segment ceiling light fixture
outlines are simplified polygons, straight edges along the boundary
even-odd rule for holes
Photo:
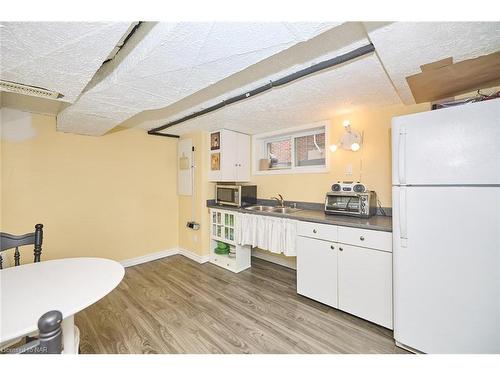
[[[349,120],[344,120],[343,125],[345,132],[341,137],[338,143],[330,145],[330,151],[335,152],[339,147],[343,149],[352,151],[357,152],[361,147],[362,141],[362,137],[361,133],[351,127],[351,124]]]

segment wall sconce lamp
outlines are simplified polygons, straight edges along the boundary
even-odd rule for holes
[[[357,151],[361,148],[362,138],[361,133],[351,128],[349,120],[344,120],[343,125],[345,132],[341,137],[338,143],[330,145],[330,152],[334,152],[340,147],[343,149],[353,151]]]

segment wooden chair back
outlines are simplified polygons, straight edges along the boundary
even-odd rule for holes
[[[7,233],[0,233],[0,269],[4,268],[3,267],[3,259],[1,253],[5,251],[10,249],[15,248],[14,256],[15,266],[20,265],[20,256],[19,247],[32,244],[34,245],[34,262],[40,262],[42,249],[43,233],[43,224],[35,224],[35,232],[22,235],[15,235]]]

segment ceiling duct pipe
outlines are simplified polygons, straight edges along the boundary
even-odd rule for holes
[[[225,106],[239,101],[244,100],[279,86],[285,85],[293,81],[318,72],[350,61],[375,51],[375,47],[371,43],[344,54],[324,61],[290,74],[244,93],[227,99],[214,105],[188,115],[158,127],[149,130],[147,134],[154,135],[172,137],[178,137],[176,135],[161,133],[162,130],[217,110]]]

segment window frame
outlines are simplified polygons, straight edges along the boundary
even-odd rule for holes
[[[252,136],[252,175],[259,175],[288,174],[307,173],[328,173],[330,169],[329,162],[328,144],[329,136],[329,121],[322,121],[314,123],[258,134]],[[324,128],[325,138],[325,164],[313,166],[296,166],[295,153],[296,148],[295,139],[300,137],[322,133],[320,128]],[[286,168],[263,170],[259,170],[259,161],[267,153],[266,149],[268,142],[291,139],[291,168]]]
[[[293,144],[294,138],[288,135],[284,135],[286,136],[271,137],[262,139],[263,145],[263,150],[265,150],[266,156],[268,152],[267,149],[267,145],[270,143],[284,141],[290,141],[290,163],[291,163],[290,167],[286,167],[273,169],[271,169],[275,171],[278,170],[288,170],[292,168],[294,163],[293,162],[294,152],[293,148]]]

